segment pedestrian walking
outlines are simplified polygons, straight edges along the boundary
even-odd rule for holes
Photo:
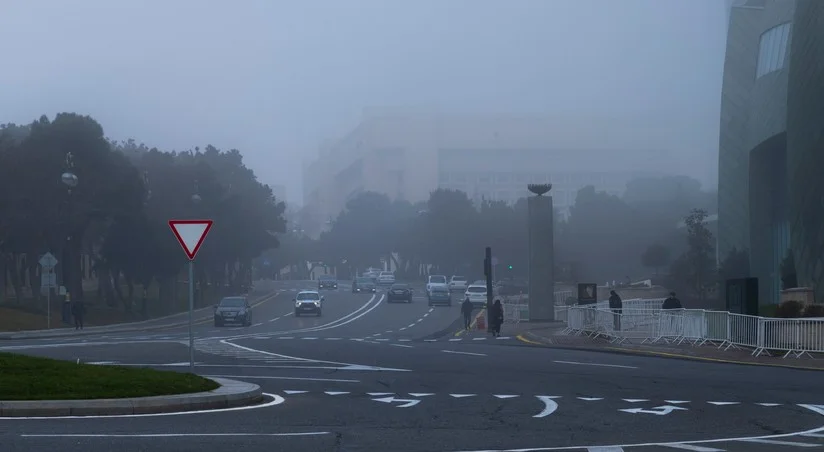
[[[490,330],[496,337],[500,336],[501,327],[503,323],[504,319],[503,307],[502,307],[500,299],[495,301],[490,310]]]
[[[82,330],[84,326],[84,318],[86,311],[85,304],[81,301],[75,301],[72,305],[72,314],[74,318],[76,330]]]
[[[680,301],[676,296],[676,292],[670,292],[669,296],[664,301],[661,309],[665,310],[678,309],[684,309]]]
[[[614,290],[610,290],[609,307],[612,310],[614,327],[615,331],[620,331],[621,329],[622,303],[622,299]]]
[[[463,302],[462,301],[461,307],[461,311],[463,315],[464,323],[465,330],[469,330],[471,325],[471,319],[473,307],[471,302],[467,296]]]

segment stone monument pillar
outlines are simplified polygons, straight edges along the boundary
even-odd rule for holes
[[[528,217],[529,259],[528,264],[529,286],[528,300],[530,321],[554,321],[554,233],[553,204],[551,196],[544,196],[551,188],[551,184],[529,184],[528,189],[537,196],[528,198]]]

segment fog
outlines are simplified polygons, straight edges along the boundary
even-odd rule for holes
[[[287,185],[290,201],[301,202],[301,164],[313,158],[321,141],[342,137],[358,122],[363,108],[373,106],[421,106],[459,113],[580,117],[583,129],[590,118],[620,118],[666,132],[668,148],[679,156],[679,168],[661,168],[695,177],[711,188],[715,186],[721,80],[725,37],[726,3],[715,0],[537,0],[533,1],[425,0],[278,1],[150,0],[6,0],[0,7],[0,40],[5,43],[0,81],[0,122],[27,123],[45,113],[71,111],[90,115],[101,122],[110,139],[132,139],[166,150],[182,150],[210,143],[219,148],[238,148],[262,182]]]

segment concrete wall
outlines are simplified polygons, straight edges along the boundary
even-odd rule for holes
[[[824,0],[798,0],[795,13],[793,43],[790,55],[790,67],[787,109],[787,162],[790,185],[789,198],[789,214],[792,248],[794,252],[800,285],[814,288],[817,301],[824,300],[824,202],[824,130]]]

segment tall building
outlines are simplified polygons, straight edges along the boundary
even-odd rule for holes
[[[433,189],[442,188],[462,190],[476,201],[484,199],[512,202],[528,195],[527,183],[552,183],[555,206],[564,211],[573,204],[576,192],[587,184],[616,195],[622,194],[628,181],[636,177],[659,173],[660,168],[678,168],[680,162],[674,161],[668,149],[669,131],[609,118],[531,118],[452,116],[432,112],[401,109],[368,109],[358,126],[340,141],[322,147],[318,159],[304,167],[304,218],[313,217],[314,233],[343,209],[347,201],[363,191],[375,191],[412,202],[425,201]]]
[[[800,276],[805,284],[817,285],[824,267],[816,263],[822,254],[816,249],[811,256],[809,246],[820,236],[821,222],[811,223],[808,192],[815,186],[817,178],[798,179],[800,175],[824,169],[813,150],[824,132],[824,76],[822,72],[824,28],[822,13],[823,2],[812,0],[739,0],[734,3],[730,12],[722,92],[719,146],[719,186],[718,239],[719,257],[723,260],[733,248],[749,251],[751,273],[759,278],[759,296],[764,302],[776,301],[781,287],[780,264],[790,249],[794,249]],[[799,186],[799,179],[811,185]]]

